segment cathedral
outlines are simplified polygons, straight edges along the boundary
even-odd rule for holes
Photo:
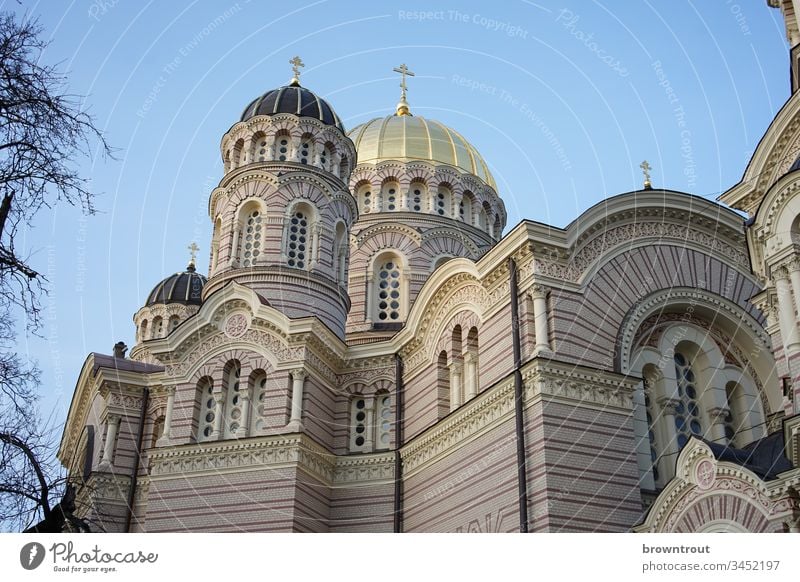
[[[90,353],[79,375],[58,453],[77,491],[78,512],[101,532],[800,532],[800,16],[798,0],[769,0],[783,12],[791,49],[793,94],[773,120],[739,182],[715,201],[652,186],[645,170],[644,188],[602,200],[562,229],[526,219],[507,231],[504,202],[483,155],[456,129],[414,113],[406,98],[407,66],[399,66],[402,94],[394,112],[346,129],[332,105],[300,82],[301,60],[293,58],[294,79],[251,100],[220,141],[224,173],[207,201],[212,235],[207,277],[197,263],[194,243],[189,266],[156,284],[134,317],[136,346],[116,345],[112,354]]]

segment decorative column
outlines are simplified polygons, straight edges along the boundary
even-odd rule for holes
[[[249,435],[250,422],[249,418],[251,394],[249,386],[241,391],[240,392],[242,420],[238,431],[237,432],[237,437],[244,438]]]
[[[800,258],[794,258],[787,265],[789,273],[793,295],[795,311],[800,314]]]
[[[175,392],[175,386],[170,386],[166,388],[167,394],[167,400],[163,432],[162,436],[157,441],[156,446],[167,446],[169,443],[171,431],[171,426],[173,413]]]
[[[220,438],[222,423],[224,396],[222,392],[215,392],[213,396],[215,403],[213,428],[209,440],[219,440]]]
[[[232,244],[230,252],[229,261],[230,266],[235,267],[238,259],[237,252],[238,245],[239,239],[239,230],[238,219],[234,223],[232,240]]]
[[[364,398],[365,404],[365,411],[366,415],[365,426],[366,428],[364,437],[365,439],[364,450],[370,452],[374,449],[374,434],[375,430],[374,423],[374,411],[375,401],[374,397]]]
[[[538,284],[533,286],[530,293],[533,303],[535,334],[535,344],[534,351],[550,351],[548,322],[547,305],[547,289]]]
[[[794,303],[791,290],[791,286],[786,268],[782,267],[775,271],[774,275],[775,279],[775,286],[777,295],[780,327],[783,344],[788,363],[789,356],[797,352],[800,348],[800,338],[798,334]]]
[[[708,416],[711,422],[710,433],[710,437],[713,442],[726,445],[728,444],[725,433],[725,429],[730,413],[729,409],[724,407],[716,407],[708,410]]]
[[[462,389],[461,385],[462,381],[462,363],[455,361],[450,364],[450,410],[453,411],[462,405]]]
[[[99,468],[104,471],[112,470],[112,460],[115,444],[121,419],[120,415],[108,414],[106,419],[107,425],[106,439],[104,445],[103,453]]]
[[[309,267],[313,269],[316,265],[319,257],[319,253],[320,227],[318,223],[315,223],[311,229],[312,238],[311,243],[311,247]]]
[[[289,432],[298,432],[303,429],[302,422],[302,410],[303,390],[306,373],[304,369],[295,369],[290,372],[293,381],[292,390],[291,413],[290,420],[286,427]]]
[[[674,455],[678,454],[677,431],[675,424],[675,420],[677,408],[681,403],[680,399],[664,397],[657,401],[664,417],[664,429],[663,433],[666,438],[666,443],[659,443],[660,453],[661,458],[670,455]],[[670,471],[674,471],[674,464],[669,466]],[[670,479],[663,479],[664,483]],[[673,474],[670,472],[669,477]]]
[[[464,360],[465,372],[464,376],[465,388],[465,401],[468,401],[477,396],[478,390],[478,381],[477,356],[470,352],[467,352],[464,356]]]

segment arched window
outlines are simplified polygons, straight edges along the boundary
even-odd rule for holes
[[[262,132],[258,132],[253,136],[252,140],[253,154],[251,159],[255,161],[262,162],[267,160],[268,146],[266,135]]]
[[[310,134],[304,134],[301,138],[298,151],[298,161],[302,164],[309,164],[313,160],[314,146],[313,136]]]
[[[376,434],[375,435],[375,450],[386,450],[389,448],[391,439],[391,399],[388,393],[381,392],[376,395],[376,411],[377,419],[375,423]]]
[[[315,259],[317,241],[315,232],[316,212],[309,204],[303,202],[293,206],[288,216],[285,238],[285,249],[286,263],[289,267],[308,270],[312,265]]]
[[[176,315],[172,315],[169,319],[168,334],[170,334],[177,328],[180,323],[180,318]]]
[[[290,137],[286,130],[282,130],[275,135],[275,155],[279,161],[286,161],[289,155],[290,141]]]
[[[336,278],[339,283],[345,285],[347,284],[346,273],[346,260],[348,247],[347,234],[347,230],[345,224],[341,221],[336,224],[335,238],[334,255],[333,259]]]
[[[148,321],[149,320],[145,319],[141,322],[140,329],[140,338],[139,336],[140,341],[144,341],[148,339],[150,339],[147,334],[148,332]]]
[[[327,142],[321,151],[320,156],[320,163],[323,170],[329,171],[332,169],[332,165],[334,157],[334,147],[331,142]]]
[[[385,211],[393,211],[397,209],[399,192],[399,185],[393,181],[389,181],[384,183],[381,190],[381,206],[380,210]]]
[[[657,409],[655,388],[653,379],[657,376],[654,365],[644,371],[643,381],[645,413],[648,432],[648,437],[650,460],[650,468],[655,485],[660,486],[660,474],[658,466],[660,458],[660,444],[657,436],[658,432],[658,428],[656,421],[659,417],[659,413]]]
[[[362,214],[367,214],[372,211],[374,202],[372,194],[371,185],[367,184],[362,186],[358,190],[357,197],[360,203],[360,210]]]
[[[441,216],[449,216],[450,212],[452,197],[450,190],[446,186],[440,185],[437,192],[435,203],[434,212]]]
[[[240,139],[235,142],[233,149],[233,156],[234,168],[238,168],[245,163],[246,155],[244,151],[244,139]]]
[[[404,315],[404,292],[403,269],[399,256],[392,254],[382,255],[375,263],[374,282],[374,316],[376,321],[383,323],[401,322]]]
[[[494,223],[493,236],[496,239],[500,239],[502,234],[502,225],[501,220],[499,214],[496,214]]]
[[[465,402],[475,397],[480,391],[479,383],[478,348],[478,330],[475,326],[469,329],[465,344],[463,348],[464,372]]]
[[[365,452],[369,450],[368,445],[372,445],[368,441],[368,420],[367,416],[368,408],[368,399],[357,394],[351,401],[350,412],[350,450],[353,452]]]
[[[425,186],[421,183],[415,182],[411,184],[409,195],[409,201],[408,206],[411,211],[418,212],[422,211],[422,207],[425,196]]]
[[[349,163],[347,156],[342,156],[339,167],[339,177],[344,181],[346,181],[349,175],[350,170]]]
[[[227,364],[225,371],[225,379],[223,385],[223,391],[225,395],[224,406],[224,414],[225,420],[223,434],[223,439],[237,438],[241,426],[246,420],[242,418],[242,403],[240,391],[240,382],[241,366],[238,361],[234,360]]]
[[[488,232],[488,221],[487,214],[484,208],[480,208],[478,215],[478,228],[485,232]]]
[[[156,316],[153,320],[152,333],[152,339],[158,339],[163,337],[163,321],[160,316]]]
[[[679,401],[675,410],[675,420],[677,444],[680,449],[687,443],[690,436],[695,435],[702,438],[704,432],[701,422],[701,414],[698,399],[698,391],[695,374],[689,357],[680,351],[676,351],[674,355],[675,370]]]
[[[251,201],[242,208],[240,222],[241,226],[240,230],[241,232],[238,243],[239,249],[239,266],[243,268],[252,267],[258,262],[262,249],[264,227],[263,223],[264,219],[262,208],[258,203]]]
[[[253,399],[253,404],[255,408],[252,418],[251,425],[251,433],[256,433],[264,429],[268,410],[267,374],[262,370],[257,370],[251,376],[251,389],[250,393]]]
[[[211,440],[215,437],[214,433],[216,425],[216,418],[217,412],[216,407],[216,403],[213,392],[213,382],[210,377],[206,376],[199,380],[197,387],[199,406],[198,431],[197,436],[197,442]]]

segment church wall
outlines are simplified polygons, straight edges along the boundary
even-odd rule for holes
[[[392,532],[394,525],[394,483],[389,483],[375,485],[336,487],[330,489],[330,531],[343,533],[348,532],[373,533]]]
[[[635,453],[632,415],[619,413],[611,410],[580,407],[549,400],[544,400],[526,411],[526,446],[529,457],[528,476],[530,484],[532,531],[570,532],[589,531],[627,531],[640,520],[642,512]]]
[[[517,477],[513,417],[510,416],[499,425],[475,439],[457,444],[447,456],[404,477],[404,532],[451,532],[456,531],[505,532],[518,531]]]
[[[423,371],[406,381],[405,392],[405,407],[404,432],[407,441],[412,438],[436,422],[440,418],[439,414],[445,415],[450,411],[440,409],[437,401],[439,397],[439,384],[436,364],[432,363],[425,367]]]
[[[333,450],[334,444],[334,433],[335,429],[333,411],[335,407],[335,397],[333,393],[321,380],[314,376],[308,376],[305,381],[303,400],[303,415],[302,420],[304,428],[304,432],[329,450]]]
[[[479,332],[479,393],[483,391],[513,371],[513,352],[511,314],[510,300],[506,300],[505,304],[481,325]]]
[[[330,488],[302,470],[297,470],[297,478],[294,508],[294,524],[292,532],[328,532],[330,527]]]
[[[148,532],[187,531],[209,532],[276,531],[288,532],[294,529],[296,468],[279,468],[275,469],[234,472],[221,472],[168,479],[155,479],[151,481],[148,497],[147,517],[145,527]]]

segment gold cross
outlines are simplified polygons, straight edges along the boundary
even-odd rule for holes
[[[191,259],[190,260],[190,264],[194,265],[196,262],[196,253],[200,250],[198,246],[197,247],[196,242],[193,241],[187,248],[190,252]]]
[[[306,67],[299,56],[295,56],[288,61],[292,65],[293,77],[292,81],[295,82],[295,81],[299,83],[300,71],[300,67]]]
[[[405,101],[407,88],[406,81],[406,76],[415,76],[415,73],[411,72],[405,64],[402,64],[398,67],[396,67],[392,70],[395,72],[401,73],[402,76],[400,85],[401,89],[401,101]]]
[[[647,189],[651,188],[650,173],[651,167],[645,159],[639,166],[642,170],[645,178],[644,183],[644,188]]]

